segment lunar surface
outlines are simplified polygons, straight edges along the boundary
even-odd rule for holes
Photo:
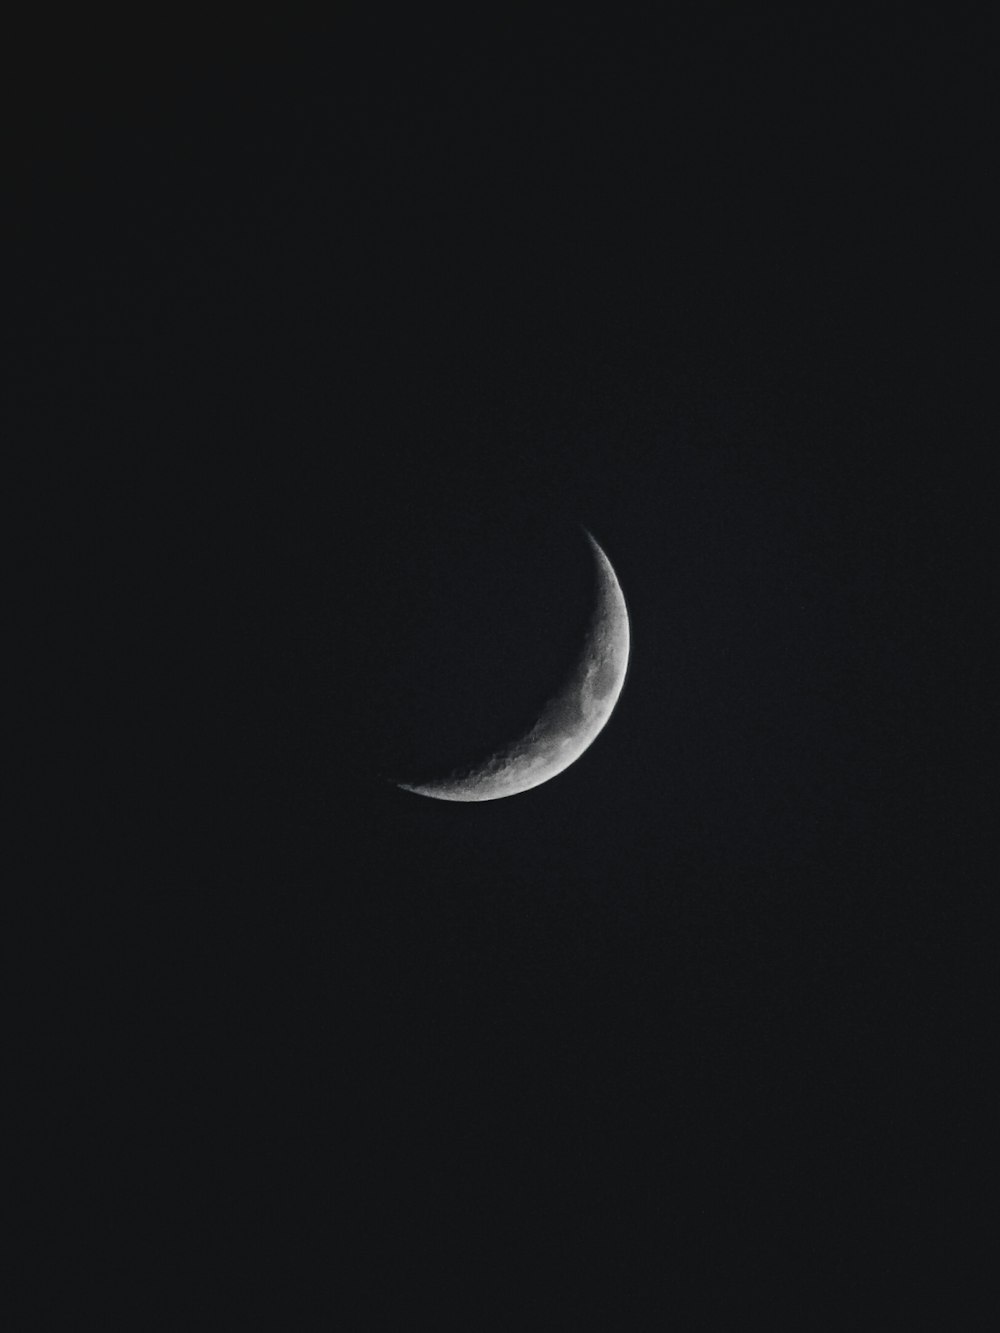
[[[587,750],[608,721],[620,695],[626,674],[630,642],[629,622],[625,600],[613,568],[598,543],[587,533],[597,569],[597,597],[581,656],[563,687],[545,704],[531,730],[481,762],[455,771],[443,779],[418,784],[396,783],[406,790],[435,799],[466,802],[493,800],[527,791],[562,773]]]

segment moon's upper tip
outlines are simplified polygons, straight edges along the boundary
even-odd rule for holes
[[[581,524],[581,530],[594,553],[604,556],[605,554],[599,542],[585,525]]]

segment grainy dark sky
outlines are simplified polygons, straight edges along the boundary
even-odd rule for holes
[[[38,66],[11,161],[15,245],[13,418],[17,457],[42,473],[28,573],[71,633],[73,670],[59,649],[51,768],[88,813],[29,946],[39,1037],[69,1089],[53,1114],[54,1208],[92,1174],[106,1183],[88,1227],[133,1273],[167,1253],[180,1288],[215,1253],[203,1290],[254,1289],[277,1270],[352,1327],[401,1300],[480,1326],[543,1279],[556,1309],[573,1309],[591,1275],[608,1279],[607,1327],[643,1327],[635,1273],[659,1288],[653,1309],[695,1327],[808,1325],[807,1312],[836,1307],[874,1329],[905,1295],[947,1321],[976,1259],[976,1101],[963,1082],[975,1064],[978,807],[971,696],[986,677],[966,632],[976,448],[987,432],[979,406],[984,80],[978,33],[906,13],[865,23],[711,14],[644,32],[565,21],[441,30],[356,19],[318,34],[248,34],[221,46],[169,39]],[[632,612],[633,665],[615,718],[579,764],[536,792],[479,807],[434,803],[393,790],[378,771],[502,732],[571,653],[586,601],[576,524],[590,527],[613,560]],[[365,1318],[346,1289],[374,1264]]]

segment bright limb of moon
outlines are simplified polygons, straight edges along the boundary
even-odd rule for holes
[[[586,532],[597,567],[598,592],[581,655],[564,686],[544,705],[535,723],[525,735],[498,750],[480,763],[458,770],[442,779],[419,784],[396,783],[406,790],[435,799],[466,802],[493,800],[527,791],[558,775],[580,758],[607,724],[620,696],[626,675],[630,645],[630,629],[625,599],[612,565],[595,539]]]

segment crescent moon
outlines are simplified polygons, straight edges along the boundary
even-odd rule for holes
[[[595,560],[598,587],[595,607],[589,622],[582,653],[564,686],[545,704],[530,731],[477,764],[457,771],[442,779],[420,784],[396,783],[402,789],[439,800],[474,802],[499,799],[525,792],[557,776],[580,758],[607,724],[621,693],[626,675],[630,645],[630,627],[625,599],[611,563],[595,539],[585,530]]]

